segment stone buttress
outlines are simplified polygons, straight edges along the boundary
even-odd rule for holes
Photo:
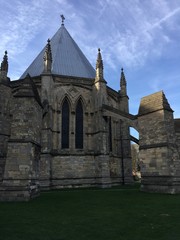
[[[43,107],[42,125],[41,142],[42,146],[41,150],[40,167],[40,183],[41,187],[45,189],[49,189],[51,184],[51,167],[52,159],[53,139],[53,118],[54,110],[53,105],[54,101],[53,97],[54,89],[54,81],[51,73],[52,61],[52,57],[50,40],[48,39],[44,54],[44,58],[42,60],[44,59],[44,68],[43,72],[41,76],[41,100]]]
[[[7,153],[7,146],[10,135],[11,117],[10,109],[11,97],[11,93],[10,80],[7,76],[8,70],[8,62],[7,51],[5,51],[5,53],[0,69],[0,184],[1,186],[4,174],[5,164]]]
[[[176,142],[175,132],[174,125],[173,112],[163,92],[161,91],[143,98],[142,99],[140,105],[138,117],[139,133],[140,137],[139,141],[140,145],[140,158],[142,178],[141,187],[143,191],[153,192],[172,193],[176,193],[180,192],[180,161],[178,149]]]
[[[39,193],[39,169],[40,149],[41,127],[42,108],[39,96],[35,86],[31,78],[27,74],[27,77],[21,83],[17,89],[13,91],[12,95],[11,110],[10,108],[11,116],[11,131],[8,142],[7,147],[7,152],[5,165],[4,170],[4,175],[0,190],[0,200],[5,201],[26,201],[38,195]]]
[[[124,183],[132,183],[132,167],[131,152],[130,135],[129,124],[128,122],[121,119],[119,120],[120,128],[120,137],[121,161],[122,181]],[[121,72],[120,84],[119,99],[119,110],[123,111],[124,113],[129,114],[129,98],[127,94],[127,83],[123,69],[122,67]]]
[[[102,187],[106,187],[111,185],[110,175],[109,162],[109,155],[108,134],[108,118],[103,116],[102,112],[102,108],[103,104],[107,104],[107,90],[106,81],[104,80],[103,71],[103,62],[101,54],[100,49],[98,49],[98,54],[96,64],[96,74],[94,83],[93,88],[94,110],[94,134],[95,132],[94,139],[95,161],[96,170],[96,174],[97,184]]]

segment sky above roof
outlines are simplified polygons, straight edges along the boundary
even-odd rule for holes
[[[19,79],[22,74],[47,43],[47,39],[52,37],[61,25],[60,14],[65,15],[65,26],[68,31],[92,65],[95,67],[98,49],[100,47],[104,64],[104,76],[107,82],[108,86],[116,90],[120,89],[119,83],[121,68],[124,68],[128,89],[128,93],[130,100],[130,113],[137,114],[141,97],[163,90],[174,112],[175,118],[180,118],[180,69],[179,65],[180,59],[180,0],[70,0],[33,0],[29,1],[25,0],[0,0],[0,61],[2,61],[5,49],[8,51],[9,63],[9,77],[13,80]]]

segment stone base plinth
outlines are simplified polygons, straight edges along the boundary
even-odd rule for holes
[[[156,193],[175,194],[180,193],[180,177],[168,176],[151,176],[146,177],[143,177],[141,183],[141,191],[155,193]]]
[[[31,185],[33,186],[23,187],[17,186],[19,187],[13,186],[7,186],[9,187],[1,186],[0,189],[0,201],[28,201],[40,195],[39,187],[36,185]]]

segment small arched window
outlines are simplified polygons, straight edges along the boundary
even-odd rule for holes
[[[83,101],[79,100],[76,107],[76,115],[75,132],[75,148],[82,149],[83,149],[83,109],[82,102]]]
[[[62,126],[61,133],[62,133],[61,137],[62,141],[61,140],[62,144],[62,148],[69,148],[69,104],[67,99],[65,99],[62,106]]]

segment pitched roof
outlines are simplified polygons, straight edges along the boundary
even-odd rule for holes
[[[16,97],[29,97],[33,98],[32,97],[36,99],[36,100],[39,104],[42,108],[42,106],[39,94],[35,84],[34,83],[32,79],[29,75],[26,75],[25,79],[17,81],[15,82],[19,83],[19,85],[15,90],[13,93],[13,96]]]
[[[159,92],[154,93],[150,95],[146,96],[141,99],[140,107],[139,108],[139,112],[138,114],[139,116],[149,114],[149,113],[164,109],[165,110],[167,110],[173,112],[163,91],[159,91]]]
[[[68,32],[64,26],[64,24],[61,25],[61,26],[52,38],[51,40],[52,62],[52,68],[51,70],[52,74],[53,74],[78,77],[89,78],[95,78],[95,71],[94,69],[80,49]],[[32,77],[41,75],[44,69],[44,61],[43,59],[45,51],[46,45],[43,49],[27,69],[22,75],[19,79],[25,78],[28,73]]]

